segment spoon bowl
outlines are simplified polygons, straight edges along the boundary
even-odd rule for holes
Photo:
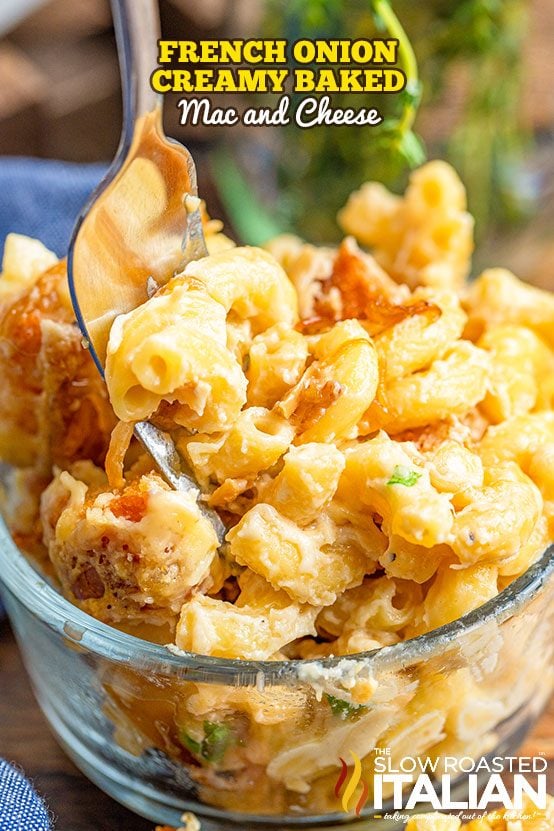
[[[156,106],[154,110],[140,117],[136,124],[130,147],[124,158],[120,156],[80,217],[70,245],[68,265],[72,295],[78,318],[99,369],[103,373],[110,329],[115,317],[138,307],[160,286],[164,284],[189,261],[206,255],[198,206],[195,167],[189,152],[181,145],[166,138],[162,131],[160,106]]]

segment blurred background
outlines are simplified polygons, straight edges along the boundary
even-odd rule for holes
[[[470,207],[476,217],[479,246],[476,268],[492,263],[507,265],[537,284],[554,286],[554,0],[427,0],[396,0],[392,3],[414,46],[423,83],[423,101],[415,125],[431,157],[443,156],[454,164],[468,188]],[[165,98],[166,131],[187,144],[197,159],[201,193],[207,198],[211,214],[224,217],[232,233],[255,243],[272,231],[292,229],[316,242],[331,242],[337,237],[334,215],[352,188],[373,177],[396,189],[404,186],[408,170],[403,160],[388,152],[375,128],[230,128],[181,127],[176,103],[179,97]],[[116,150],[120,126],[120,88],[109,1],[103,0],[0,0],[0,154],[46,157],[80,162],[109,161]],[[367,0],[159,0],[164,36],[193,39],[255,35],[296,37],[372,37],[379,31]],[[383,96],[373,102],[391,118],[401,104],[396,96]],[[226,104],[245,105],[225,95]],[[340,105],[349,105],[348,96],[341,96]]]

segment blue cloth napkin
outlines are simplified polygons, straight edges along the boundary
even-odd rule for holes
[[[60,257],[65,255],[75,219],[92,191],[108,168],[103,164],[77,164],[51,160],[1,157],[0,162],[0,258],[3,253],[4,241],[7,234],[12,231],[38,238]]]
[[[3,254],[5,236],[12,231],[38,238],[59,256],[65,255],[75,219],[92,191],[107,169],[106,165],[95,164],[83,165],[48,160],[0,157],[0,259]],[[45,806],[23,774],[4,761],[0,759],[0,831],[51,831],[51,826]],[[3,613],[0,605],[0,618]]]
[[[0,831],[52,831],[48,812],[44,804],[22,773],[4,761],[0,759]]]

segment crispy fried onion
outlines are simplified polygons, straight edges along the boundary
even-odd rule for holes
[[[132,438],[134,429],[134,423],[119,421],[112,431],[108,450],[105,462],[105,469],[109,484],[111,488],[117,489],[121,488],[125,485],[125,481],[123,473],[124,469],[124,460]]]
[[[313,362],[305,372],[301,380],[276,407],[300,433],[315,425],[327,410],[343,393],[343,386],[329,375],[329,369],[325,363],[319,362]]]
[[[338,250],[331,277],[321,282],[321,290],[314,302],[314,315],[301,321],[297,328],[305,334],[315,334],[328,330],[336,321],[354,318],[359,319],[371,336],[375,335],[411,316],[426,315],[432,324],[442,313],[437,305],[424,300],[409,302],[394,302],[394,293],[398,297],[398,285],[394,285],[395,292],[391,289],[392,281],[371,257],[360,251],[351,239],[345,239]]]

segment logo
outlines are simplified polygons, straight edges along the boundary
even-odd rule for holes
[[[368,799],[369,789],[367,781],[362,778],[362,766],[361,761],[356,754],[350,751],[354,764],[353,770],[344,790],[342,797],[342,807],[344,812],[348,813],[350,809],[350,804],[358,786],[361,782],[362,786],[362,790],[355,807],[356,816],[359,816]],[[342,788],[348,777],[348,766],[345,760],[340,756],[341,768],[336,784],[334,792],[336,797],[339,798],[341,793]]]
[[[334,795],[340,801],[345,814],[353,810],[358,817],[367,803],[371,789],[373,810],[435,810],[487,810],[491,804],[500,805],[507,810],[522,810],[525,805],[532,805],[544,811],[547,800],[547,775],[548,761],[543,757],[450,757],[408,756],[393,760],[390,748],[375,748],[373,758],[364,760],[371,770],[363,770],[362,762],[356,753],[348,751],[352,760],[349,765],[343,757],[339,757],[341,769],[335,784]],[[534,774],[534,782],[528,781],[528,773]]]

